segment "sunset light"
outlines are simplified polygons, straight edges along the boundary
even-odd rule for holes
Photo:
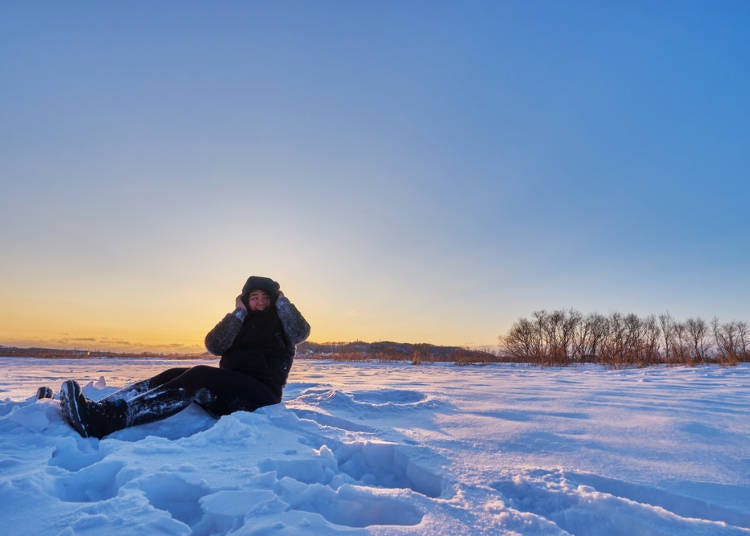
[[[249,274],[273,276],[311,320],[313,341],[392,339],[462,345],[493,345],[518,317],[546,307],[605,312],[615,310],[746,319],[748,251],[739,245],[746,237],[746,124],[745,15],[704,14],[697,4],[660,3],[641,10],[607,4],[451,3],[411,10],[392,4],[341,4],[327,17],[303,2],[294,8],[241,2],[216,7],[208,17],[197,4],[174,7],[21,5],[3,7],[4,64],[2,114],[10,133],[0,148],[2,274],[0,343],[69,345],[73,339],[113,348],[122,340],[136,348],[202,350],[202,338],[218,317],[231,310],[237,291]]]

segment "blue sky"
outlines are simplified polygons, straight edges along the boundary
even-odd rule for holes
[[[747,320],[749,132],[750,6],[745,2],[540,2],[138,2],[130,4],[9,2],[0,7],[0,180],[1,322],[0,343],[42,343],[198,349],[207,330],[228,310],[248,274],[273,275],[311,322],[313,340],[394,340],[473,345],[492,344],[516,319],[538,309],[576,308],[584,312],[671,313],[675,316]]]

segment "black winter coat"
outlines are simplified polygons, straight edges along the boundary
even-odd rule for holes
[[[310,326],[291,302],[285,297],[280,297],[271,307],[261,312],[251,312],[242,320],[234,313],[229,313],[207,334],[205,342],[207,350],[215,355],[221,355],[220,368],[236,371],[252,376],[280,392],[286,382],[294,358],[296,345],[309,337]]]
[[[287,338],[275,309],[270,308],[262,312],[252,312],[247,315],[238,334],[229,348],[221,355],[220,368],[241,372],[249,375],[273,387],[284,387],[290,370],[295,351],[294,347]]]

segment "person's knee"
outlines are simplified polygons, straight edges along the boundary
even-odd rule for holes
[[[162,385],[178,377],[190,368],[184,367],[174,367],[166,370],[149,379],[150,384],[150,388]]]
[[[217,368],[206,365],[197,365],[192,367],[188,370],[191,374],[202,375],[211,374]]]
[[[189,369],[174,380],[177,383],[181,385],[189,385],[195,388],[204,387],[212,385],[215,380],[217,368],[205,365],[197,365]]]

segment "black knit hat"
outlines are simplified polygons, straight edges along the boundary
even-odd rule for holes
[[[280,287],[279,283],[267,277],[257,276],[250,276],[246,282],[242,289],[242,296],[248,296],[253,290],[261,290],[269,294],[272,298],[276,297]]]

